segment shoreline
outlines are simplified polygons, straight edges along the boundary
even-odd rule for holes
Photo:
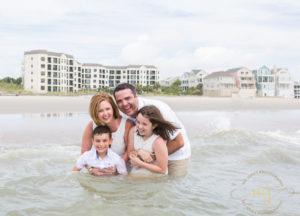
[[[293,99],[277,98],[224,98],[196,96],[140,96],[145,98],[161,100],[168,104],[174,111],[236,111],[259,110],[295,110],[300,109],[300,100],[292,98]],[[71,112],[88,112],[89,101],[92,95],[68,96],[64,96],[48,95],[50,96],[30,95],[25,96],[0,96],[0,114],[34,113],[48,113]]]

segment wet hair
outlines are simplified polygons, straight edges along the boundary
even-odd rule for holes
[[[101,126],[105,125],[98,117],[99,108],[99,104],[104,101],[106,101],[110,103],[112,107],[113,111],[113,116],[115,119],[120,118],[121,118],[118,108],[113,99],[109,94],[101,93],[97,94],[96,94],[91,98],[89,108],[89,113],[96,125]]]
[[[109,135],[110,140],[112,136],[111,131],[109,128],[110,127],[104,126],[97,126],[93,131],[92,137],[94,138],[95,135],[109,134]]]
[[[132,85],[128,83],[122,83],[118,85],[117,85],[113,93],[115,98],[115,93],[122,90],[129,89],[130,89],[132,93],[134,96],[135,98],[137,94],[135,87]]]
[[[172,135],[176,129],[180,129],[179,128],[175,126],[170,122],[164,119],[161,113],[157,107],[152,105],[148,105],[150,106],[145,106],[138,111],[138,114],[142,114],[144,118],[145,117],[148,118],[151,123],[157,126],[153,129],[153,133],[162,137],[164,140],[169,141],[170,139],[170,135]]]

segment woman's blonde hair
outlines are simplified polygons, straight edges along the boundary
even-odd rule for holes
[[[113,111],[113,116],[115,119],[120,118],[121,118],[118,108],[113,99],[109,94],[101,93],[97,94],[96,94],[91,98],[89,108],[89,112],[91,117],[96,124],[96,125],[100,126],[104,126],[105,125],[98,117],[99,108],[99,104],[103,101],[107,101],[111,104]]]

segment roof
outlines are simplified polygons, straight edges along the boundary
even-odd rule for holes
[[[51,52],[50,52],[46,50],[33,50],[29,51],[25,51],[24,54],[24,55],[33,54],[44,54],[54,56],[61,57],[61,55],[66,55],[66,57],[71,58],[75,58],[71,55],[63,53]]]
[[[218,77],[234,77],[232,75],[227,72],[221,71],[217,71],[219,72],[214,72],[204,77],[204,79],[206,79]]]
[[[140,67],[145,66],[146,68],[153,69],[158,69],[154,66],[148,65],[136,65],[120,66],[105,66],[100,64],[94,63],[84,63],[83,66],[90,67],[103,67],[107,69],[122,69],[137,68],[142,68]]]
[[[226,72],[236,72],[241,69],[246,67],[239,67],[237,68],[228,69]]]

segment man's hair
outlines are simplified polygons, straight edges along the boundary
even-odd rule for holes
[[[95,135],[109,134],[109,138],[113,137],[112,136],[111,131],[109,128],[110,127],[104,126],[97,126],[93,131],[92,137],[94,138]]]
[[[115,98],[115,93],[122,90],[129,89],[130,89],[134,96],[134,98],[137,94],[136,90],[134,86],[128,83],[119,83],[121,84],[117,85],[113,93]]]

